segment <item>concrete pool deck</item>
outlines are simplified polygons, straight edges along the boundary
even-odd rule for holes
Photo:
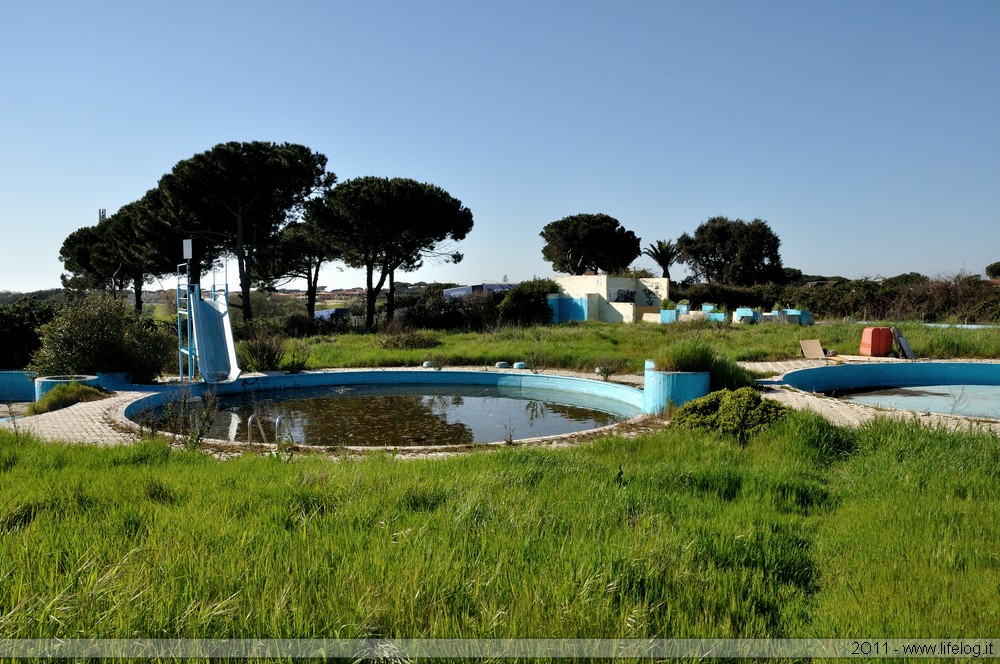
[[[0,429],[29,433],[44,440],[105,445],[122,444],[137,441],[141,435],[139,427],[124,416],[126,405],[153,393],[146,391],[118,391],[105,400],[79,404],[49,413],[0,423]],[[739,364],[753,371],[774,376],[765,380],[764,396],[794,408],[814,411],[837,425],[856,427],[878,416],[918,421],[923,424],[957,429],[976,428],[1000,435],[1000,421],[983,421],[955,416],[886,410],[799,391],[777,384],[785,373],[800,369],[827,366],[832,361],[799,359],[777,362],[744,362]],[[638,387],[642,387],[643,375],[614,375],[612,381]],[[840,360],[850,363],[910,361],[856,356],[841,356]],[[594,378],[591,374],[554,370],[542,372],[548,375]],[[627,422],[597,431],[602,434],[612,434],[629,428]],[[594,431],[575,434],[576,438],[593,436]],[[7,416],[6,409],[0,406],[0,416]],[[659,418],[651,418],[656,422],[666,422]]]

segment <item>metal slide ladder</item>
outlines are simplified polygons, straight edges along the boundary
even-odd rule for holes
[[[253,430],[253,426],[255,422],[263,444],[268,444],[263,420],[259,418],[257,413],[252,413],[247,421],[247,444],[252,446],[254,437]],[[291,428],[284,419],[284,415],[279,415],[276,419],[274,425],[274,439],[277,444],[282,438],[282,425],[284,425],[284,440],[291,444],[295,443],[292,433]]]
[[[193,301],[201,299],[202,295],[200,284],[191,284],[190,279],[189,264],[185,262],[177,265],[176,275],[177,279],[176,300],[178,344],[178,357],[179,381],[194,382],[198,361],[198,355],[194,329]],[[210,300],[220,302],[228,307],[228,281],[224,281],[220,286],[217,282],[217,267],[213,265],[212,276],[212,287],[207,293]]]

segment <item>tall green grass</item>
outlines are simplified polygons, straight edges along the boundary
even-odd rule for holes
[[[669,429],[633,438],[610,438],[568,449],[510,448],[446,459],[402,460],[386,455],[338,461],[297,457],[291,464],[257,456],[223,462],[153,441],[113,449],[45,444],[0,433],[0,632],[5,637],[370,637],[619,637],[986,636],[994,631],[1000,611],[996,542],[1000,540],[1000,454],[995,436],[940,432],[901,422],[876,422],[856,431],[838,428],[810,413],[796,412],[741,446],[734,437]]]
[[[691,372],[710,372],[710,389],[714,391],[723,389],[736,390],[742,387],[752,387],[755,383],[754,375],[731,359],[717,354],[705,341],[695,337],[689,337],[667,346],[655,358],[655,366],[662,371]]]
[[[686,323],[669,325],[637,324],[616,324],[590,322],[528,328],[507,328],[485,333],[444,332],[434,333],[440,344],[424,349],[387,349],[380,334],[344,334],[310,339],[312,354],[309,367],[361,367],[416,366],[429,359],[441,364],[468,366],[490,366],[499,361],[525,361],[537,368],[564,369],[591,371],[605,359],[622,363],[626,372],[639,373],[642,369],[644,360],[657,357],[668,347],[682,341],[695,339],[709,346],[718,356],[737,361],[774,361],[801,357],[800,339],[819,339],[824,348],[833,349],[842,354],[858,354],[864,326],[843,322],[824,323],[805,327],[777,324],[743,325],[722,325],[711,323]],[[1000,358],[1000,330],[944,329],[911,325],[902,327],[917,356],[933,358]]]
[[[855,435],[859,451],[838,468],[833,485],[840,503],[833,517],[818,525],[816,559],[826,578],[815,598],[817,615],[822,616],[823,635],[834,636],[864,633],[892,637],[960,635],[964,637],[987,637],[1000,623],[1000,476],[1000,440],[992,433],[957,433],[881,420],[864,425]]]
[[[296,636],[525,637],[775,635],[787,633],[786,617],[804,611],[816,578],[797,515],[756,500],[757,486],[767,486],[766,473],[732,443],[711,437],[693,446],[687,433],[668,432],[638,439],[607,439],[595,445],[564,450],[511,449],[444,460],[400,461],[386,455],[337,463],[313,459],[289,464],[256,457],[224,463],[155,443],[111,450],[32,444],[18,446],[0,491],[0,551],[7,573],[0,578],[0,631],[7,636]]]

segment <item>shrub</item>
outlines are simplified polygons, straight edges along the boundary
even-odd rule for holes
[[[49,391],[38,401],[30,405],[27,411],[27,415],[36,415],[61,409],[79,403],[99,400],[109,397],[108,393],[98,388],[81,384],[76,382],[65,384],[59,384]]]
[[[500,318],[500,311],[499,306],[505,297],[504,292],[480,292],[458,300],[458,309],[461,314],[466,329],[473,331],[483,331],[497,328]]]
[[[716,430],[716,416],[722,399],[725,395],[726,391],[715,391],[703,397],[694,399],[686,403],[672,414],[671,422],[684,428],[693,429],[699,428],[709,430]]]
[[[444,289],[451,285],[435,283],[427,286],[413,300],[412,304],[406,305],[398,303],[402,319],[404,323],[416,328],[445,329],[456,329],[462,326],[463,322],[458,300],[448,300],[444,298]]]
[[[220,404],[215,390],[208,390],[201,397],[196,397],[186,390],[170,393],[169,399],[161,408],[145,414],[151,431],[165,430],[182,439],[186,448],[192,450],[198,447],[210,431],[220,411]]]
[[[0,370],[22,370],[29,364],[32,354],[41,347],[39,328],[53,319],[57,310],[54,302],[47,300],[40,300],[29,297],[21,297],[13,303],[0,306]]]
[[[553,313],[552,309],[548,302],[548,295],[560,292],[558,285],[550,279],[534,279],[522,282],[507,292],[499,307],[500,323],[518,326],[545,325],[551,322]]]
[[[258,328],[251,332],[248,338],[237,343],[236,349],[238,362],[242,370],[251,372],[279,370],[284,353],[284,341],[283,337],[264,328]]]
[[[242,324],[234,324],[234,337],[239,338],[247,338],[252,335],[254,331],[265,325],[272,331],[288,338],[302,338],[317,335],[342,333],[347,331],[350,321],[349,316],[337,315],[310,318],[305,314],[298,313],[282,317],[259,319],[255,318],[250,325]]]
[[[750,438],[782,418],[788,412],[786,407],[772,400],[764,400],[753,388],[745,387],[734,391],[721,390],[704,397],[690,401],[674,412],[671,421],[674,425],[688,429],[701,429],[714,431],[737,438],[741,444],[745,444]]]
[[[311,352],[308,343],[301,339],[291,339],[285,342],[285,359],[283,368],[291,373],[298,373],[306,368]]]
[[[283,331],[285,336],[294,338],[305,337],[315,334],[318,327],[317,322],[318,319],[310,319],[306,314],[293,314],[285,317],[282,322]]]
[[[395,318],[389,324],[378,342],[383,349],[402,350],[411,350],[432,348],[441,344],[440,340],[429,333],[413,330],[405,323]]]
[[[605,382],[609,381],[612,375],[623,372],[627,367],[627,362],[618,358],[607,357],[599,359],[594,372],[600,375]]]
[[[445,299],[443,290],[450,285],[434,283],[425,287],[417,297],[397,298],[397,310],[403,322],[414,328],[433,329],[464,329],[472,331],[482,331],[496,328],[499,320],[499,305],[504,296],[504,292],[476,292],[459,298]]]
[[[41,347],[32,357],[30,369],[41,375],[94,374],[99,372],[131,374],[134,381],[140,383],[153,381],[175,358],[177,343],[172,326],[155,322],[136,313],[126,302],[105,293],[93,292],[81,298],[64,304],[52,320],[40,328]]]
[[[783,417],[787,410],[784,406],[773,400],[766,400],[756,391],[747,386],[734,391],[724,390],[717,414],[717,425],[719,431],[735,436],[743,442]]]

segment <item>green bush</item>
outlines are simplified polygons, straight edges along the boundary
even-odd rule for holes
[[[548,302],[548,295],[560,292],[558,285],[550,279],[533,279],[520,283],[509,291],[499,305],[500,322],[506,325],[525,326],[551,323],[553,312]]]
[[[285,341],[283,337],[262,327],[254,330],[245,340],[238,342],[236,346],[237,360],[241,370],[249,372],[270,371],[280,369],[285,349]]]
[[[27,411],[27,415],[37,415],[61,409],[79,403],[99,400],[109,397],[108,393],[98,388],[81,384],[76,382],[65,384],[58,384],[44,395],[41,399],[30,406]]]
[[[383,349],[398,350],[411,350],[432,348],[441,345],[441,341],[433,335],[425,332],[412,330],[404,330],[393,333],[387,333],[381,336],[379,340],[379,344]]]
[[[446,299],[443,291],[451,285],[434,283],[427,286],[416,296],[399,296],[396,301],[398,318],[393,320],[401,320],[409,327],[422,329],[457,330],[482,331],[496,329],[499,319],[499,305],[504,297],[505,292],[476,292],[462,297]]]
[[[40,328],[41,347],[33,356],[29,368],[40,375],[93,374],[100,372],[131,374],[133,381],[139,383],[152,382],[176,357],[177,341],[172,326],[155,322],[136,313],[125,301],[102,292],[92,292],[83,297],[63,304],[54,318]]]
[[[431,348],[441,345],[441,341],[435,335],[414,329],[408,322],[398,318],[389,321],[383,333],[379,335],[377,344],[382,348],[389,350],[411,350]]]
[[[734,391],[722,390],[714,392],[705,397],[693,400],[685,404],[673,414],[671,421],[674,425],[688,429],[700,429],[714,431],[737,438],[744,445],[749,439],[783,417],[787,411],[786,407],[772,400],[762,399],[759,393],[749,387],[743,387]]]
[[[716,430],[716,416],[722,400],[726,393],[725,391],[714,391],[704,397],[696,398],[688,402],[672,413],[671,422],[675,425],[688,429],[697,429]]]
[[[22,370],[29,364],[32,354],[41,347],[39,328],[54,318],[57,309],[54,302],[47,300],[40,300],[29,297],[22,297],[12,303],[0,306],[0,370]]]

